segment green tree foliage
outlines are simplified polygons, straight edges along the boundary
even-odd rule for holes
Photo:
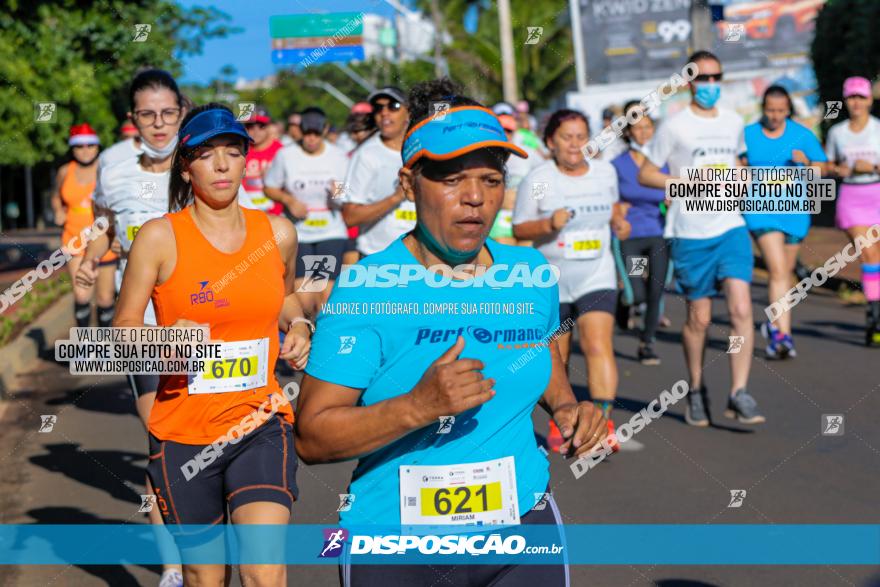
[[[543,0],[537,1],[511,0],[511,20],[517,79],[520,97],[528,100],[539,108],[546,106],[575,80],[571,31],[568,16],[568,0]],[[448,57],[452,77],[465,85],[474,96],[489,104],[502,100],[503,96],[500,39],[497,3],[469,0],[446,0],[440,3],[448,33],[453,39],[452,45],[444,48],[444,54]],[[477,30],[472,34],[464,28],[463,16],[472,5],[479,10]],[[543,31],[537,43],[526,45],[529,27],[542,27]],[[418,3],[429,14],[429,1]]]
[[[820,101],[842,100],[842,84],[847,77],[859,75],[875,81],[880,71],[880,36],[876,33],[880,27],[880,3],[875,0],[829,0],[818,15],[812,49],[812,58],[819,87]],[[839,119],[823,121],[824,131]],[[873,109],[877,114],[879,105],[876,101]],[[845,108],[840,115],[846,116]]]
[[[0,165],[30,165],[55,159],[65,152],[69,125],[87,121],[96,129],[105,145],[112,143],[120,120],[127,110],[127,84],[137,69],[144,66],[158,67],[180,74],[180,55],[200,52],[205,39],[225,36],[236,31],[225,24],[229,16],[212,8],[184,8],[169,0],[7,0],[7,6],[0,15]],[[55,120],[49,123],[36,123],[35,102],[53,102],[57,105]],[[133,42],[136,24],[150,24],[151,30],[145,42]]]

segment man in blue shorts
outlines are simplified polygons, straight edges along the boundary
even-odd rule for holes
[[[752,357],[754,328],[750,292],[753,263],[751,243],[743,218],[738,212],[707,214],[688,214],[682,208],[681,202],[676,200],[670,204],[664,236],[669,239],[676,280],[686,296],[688,312],[682,335],[690,382],[686,420],[690,425],[704,427],[710,423],[706,389],[703,380],[703,360],[707,330],[711,322],[711,297],[723,292],[726,298],[732,328],[730,332],[732,385],[725,415],[747,424],[761,423],[766,419],[758,412],[756,400],[746,390]],[[646,160],[640,171],[639,182],[650,187],[664,188],[667,179],[678,177],[683,167],[733,168],[740,163],[740,157],[745,151],[744,126],[739,114],[716,106],[721,90],[722,71],[719,59],[708,51],[697,51],[688,61],[697,64],[698,74],[690,84],[692,100],[689,106],[665,121],[649,145]],[[669,176],[659,171],[666,163],[669,167]]]

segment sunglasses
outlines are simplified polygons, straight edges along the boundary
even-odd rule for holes
[[[400,110],[403,106],[400,102],[396,101],[379,104],[381,103],[373,103],[373,113],[378,114],[387,108],[391,112],[396,112]]]
[[[722,72],[717,74],[701,74],[696,76],[693,80],[695,82],[709,82],[718,81],[718,82],[722,81],[723,77]]]

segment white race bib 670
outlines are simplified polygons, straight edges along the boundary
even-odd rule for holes
[[[262,387],[267,384],[269,338],[221,343],[221,359],[206,359],[204,371],[191,375],[188,387],[189,394],[229,393]]]
[[[437,466],[401,466],[399,470],[400,480],[400,507],[402,524],[462,525],[514,525],[520,523],[518,504],[514,457],[505,457],[497,460],[474,463]]]

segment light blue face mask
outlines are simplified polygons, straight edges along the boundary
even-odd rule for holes
[[[694,101],[700,106],[705,109],[712,109],[720,98],[721,88],[720,83],[714,82],[695,83]]]

